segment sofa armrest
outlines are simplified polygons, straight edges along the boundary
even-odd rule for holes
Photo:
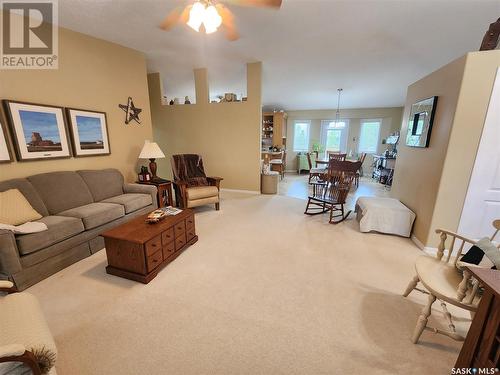
[[[134,193],[149,194],[151,195],[154,208],[157,208],[157,190],[156,186],[152,185],[139,184],[133,183],[125,183],[123,187],[124,193]]]
[[[22,271],[22,266],[20,262],[20,258],[14,234],[10,231],[6,230],[0,230],[0,278],[4,275],[9,276],[18,272]]]

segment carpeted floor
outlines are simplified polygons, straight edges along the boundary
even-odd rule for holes
[[[262,196],[225,192],[220,213],[207,207],[197,211],[196,219],[199,241],[165,269],[148,286],[105,274],[106,257],[104,250],[64,270],[29,289],[40,300],[59,349],[57,367],[59,375],[92,374],[176,375],[207,374],[448,374],[459,352],[460,344],[446,337],[424,331],[421,344],[413,345],[409,339],[426,297],[414,291],[407,300],[400,295],[413,273],[413,260],[422,253],[407,239],[377,234],[361,234],[354,219],[336,226],[327,224],[327,217],[302,215],[305,201],[283,196]],[[436,309],[430,321],[443,327],[442,314]],[[467,328],[468,321],[463,319],[456,322],[459,329]]]

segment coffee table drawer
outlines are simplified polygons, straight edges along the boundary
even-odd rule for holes
[[[147,257],[147,267],[148,271],[150,271],[154,269],[162,263],[163,259],[163,257],[161,249],[152,255]]]
[[[175,243],[176,242],[172,241],[166,245],[163,246],[163,255],[164,259],[168,258],[169,256],[175,252]]]
[[[186,230],[189,230],[189,228],[194,228],[195,224],[194,215],[193,215],[189,217],[185,220],[186,226]]]
[[[184,220],[180,222],[176,224],[175,224],[174,228],[175,236],[176,238],[185,233],[185,224]]]
[[[175,243],[175,249],[176,251],[180,250],[184,245],[185,247],[186,242],[186,238],[184,234],[176,238]]]
[[[155,253],[159,250],[161,250],[162,244],[162,239],[160,234],[152,239],[146,242],[145,245],[146,256],[148,257]]]
[[[167,245],[168,243],[173,241],[174,239],[174,228],[172,227],[162,233],[161,238],[162,236],[162,242],[163,246]]]
[[[190,241],[195,235],[195,227],[193,226],[186,228],[186,237],[187,241]]]

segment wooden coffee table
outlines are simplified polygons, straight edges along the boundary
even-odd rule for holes
[[[190,209],[186,209],[174,216],[170,216],[155,224],[146,223],[147,214],[138,217],[124,224],[103,233],[108,261],[106,273],[141,282],[147,284],[168,264],[176,258],[190,245],[194,244],[198,239],[195,230],[194,212]]]

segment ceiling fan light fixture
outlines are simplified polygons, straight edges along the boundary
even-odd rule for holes
[[[209,34],[215,32],[222,23],[222,18],[219,14],[217,10],[214,5],[210,5],[205,9],[204,14],[203,22],[205,29],[206,33]]]
[[[193,4],[193,5],[189,13],[189,19],[187,23],[187,25],[196,31],[199,32],[200,27],[206,17],[206,13],[205,15],[206,10],[205,5],[199,1],[198,1]]]

